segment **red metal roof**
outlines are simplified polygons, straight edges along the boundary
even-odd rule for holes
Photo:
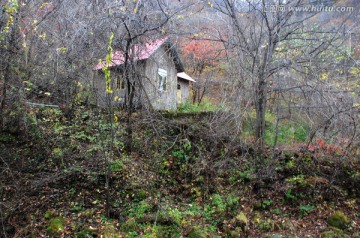
[[[142,44],[135,44],[133,48],[134,54],[129,56],[134,58],[132,59],[135,61],[147,59],[167,40],[167,37],[162,37],[162,38],[154,40],[152,40]],[[102,62],[96,65],[93,69],[94,70],[99,70],[103,68],[104,66],[111,67],[124,64],[125,59],[125,55],[123,51],[119,50],[114,50],[112,58],[112,62],[106,66],[106,62]]]

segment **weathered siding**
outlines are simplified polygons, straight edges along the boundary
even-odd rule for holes
[[[101,106],[102,107],[106,106],[106,100],[105,79],[104,74],[100,71],[94,71],[94,78],[93,82],[96,94],[96,102],[97,106]]]
[[[181,101],[182,103],[189,99],[190,93],[189,81],[187,80],[183,80],[185,79],[178,78],[178,84],[180,85],[181,95]]]
[[[111,70],[110,72],[111,80],[111,88],[113,92],[112,94],[107,94],[106,91],[106,80],[104,74],[100,71],[95,71],[94,74],[95,74],[94,81],[94,86],[97,90],[97,105],[103,107],[110,105],[117,105],[121,103],[123,98],[125,94],[125,90],[123,89],[117,89],[116,86],[116,77],[118,77],[120,73],[115,70]]]
[[[177,72],[173,61],[169,53],[165,49],[164,47],[160,47],[145,63],[145,74],[143,80],[143,84],[149,100],[154,110],[167,110],[176,109],[176,100],[177,78]],[[159,68],[167,70],[166,89],[165,91],[159,91],[159,83],[158,70]]]
[[[143,107],[149,107],[149,101],[153,109],[158,110],[175,110],[177,106],[177,72],[174,61],[171,57],[170,53],[166,50],[165,46],[161,46],[158,50],[155,51],[151,57],[144,61],[136,63],[137,79],[142,80],[140,82],[136,82],[136,88],[134,100],[134,104],[137,105],[141,103]],[[97,105],[103,107],[111,104],[116,105],[121,103],[125,94],[125,89],[116,89],[116,76],[120,73],[113,69],[111,72],[111,87],[113,92],[110,96],[106,92],[106,81],[104,75],[101,71],[95,71],[94,86],[97,90]],[[158,70],[159,68],[167,71],[166,90],[161,92],[159,89],[159,81]],[[181,85],[182,97],[185,101],[189,96],[189,84],[186,80],[182,80]],[[141,82],[142,89],[139,88]]]

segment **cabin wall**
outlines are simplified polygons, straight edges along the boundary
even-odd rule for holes
[[[178,78],[178,84],[180,85],[181,95],[181,102],[183,103],[187,101],[189,99],[190,93],[189,81],[187,80],[183,80],[185,79]]]
[[[94,88],[96,89],[96,93],[97,105],[101,107],[105,107],[111,105],[116,106],[121,104],[125,95],[125,89],[119,89],[116,87],[117,81],[117,76],[118,78],[121,74],[114,69],[110,69],[111,84],[111,88],[112,92],[113,93],[109,94],[106,91],[106,81],[104,73],[101,72],[103,71],[95,71],[94,74],[95,74],[94,79]]]
[[[142,82],[148,99],[151,103],[153,109],[158,110],[175,110],[177,105],[176,93],[177,87],[177,72],[173,61],[169,53],[165,49],[164,47],[160,47],[145,63],[145,73]],[[166,90],[163,91],[159,90],[159,81],[160,81],[158,73],[159,68],[167,71]],[[144,95],[142,99],[145,99]]]

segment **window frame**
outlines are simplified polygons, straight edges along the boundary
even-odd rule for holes
[[[167,70],[160,68],[158,68],[158,73],[157,71],[158,79],[158,90],[161,92],[165,92],[167,89]]]
[[[116,77],[116,88],[117,90],[121,90],[125,89],[125,83],[122,76],[118,74]]]

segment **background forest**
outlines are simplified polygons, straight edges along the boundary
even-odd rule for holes
[[[325,237],[360,237],[359,185],[360,181],[360,21],[359,17],[360,3],[355,0],[87,0],[0,0],[0,237]],[[147,40],[160,38],[167,36],[176,48],[186,72],[197,81],[192,84],[190,100],[171,111],[158,111],[134,106],[134,92],[141,83],[141,77],[135,73],[136,62],[129,56],[134,46]],[[91,69],[103,59],[111,60],[111,52],[119,48],[127,55],[122,72],[127,95],[123,106],[98,106],[98,91],[94,86],[99,74]],[[113,74],[104,67],[103,84],[113,80]],[[116,100],[109,88],[107,97]]]

